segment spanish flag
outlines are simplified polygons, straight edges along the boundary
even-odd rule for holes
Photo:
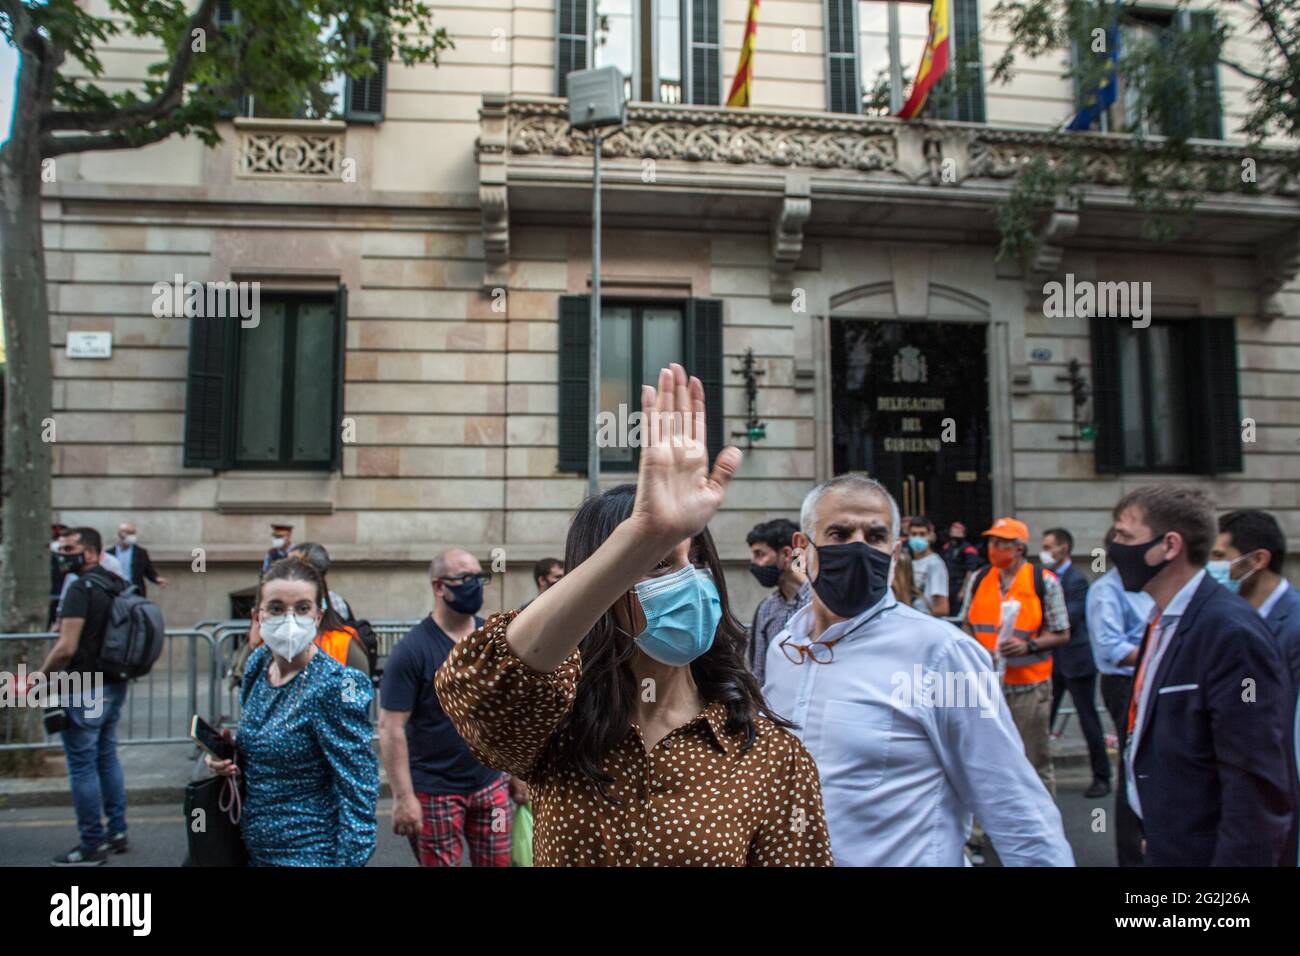
[[[757,22],[760,0],[750,0],[747,19],[740,56],[735,77],[726,101],[727,107],[748,107],[751,103],[751,94],[754,52],[756,40]]]
[[[915,118],[925,104],[928,94],[940,77],[946,72],[949,62],[949,0],[932,0],[927,45],[918,71],[914,80],[911,95],[898,114],[903,119]]]

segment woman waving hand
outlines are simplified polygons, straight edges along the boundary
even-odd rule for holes
[[[494,616],[453,651],[434,680],[442,705],[479,760],[529,782],[535,819],[534,858],[538,865],[831,865],[816,766],[784,721],[769,711],[742,657],[743,631],[731,613],[721,566],[706,525],[717,511],[742,458],[738,449],[726,447],[709,470],[703,387],[678,364],[661,371],[658,388],[643,388],[643,443],[637,484],[612,488],[580,505],[568,532],[564,577],[521,611]]]

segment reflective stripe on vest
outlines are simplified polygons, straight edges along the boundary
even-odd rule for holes
[[[977,640],[991,652],[995,651],[997,634],[1000,624],[1002,601],[1014,597],[1021,606],[1012,635],[1022,640],[1028,640],[1040,633],[1043,619],[1042,605],[1034,589],[1034,567],[1026,562],[1017,573],[1005,595],[1001,590],[1000,575],[996,568],[991,569],[984,577],[972,598],[968,618]],[[1050,650],[1007,658],[1005,683],[1015,685],[1035,684],[1050,678],[1052,663]]]

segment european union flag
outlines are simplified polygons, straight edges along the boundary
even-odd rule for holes
[[[1098,84],[1085,98],[1085,104],[1078,112],[1066,128],[1070,130],[1089,130],[1093,124],[1117,99],[1118,85],[1118,63],[1120,47],[1120,33],[1118,16],[1107,33],[1107,40],[1109,51],[1110,69],[1101,79]]]

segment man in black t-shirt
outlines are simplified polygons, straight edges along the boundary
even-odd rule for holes
[[[434,675],[457,643],[472,634],[484,621],[476,616],[482,605],[484,574],[477,559],[462,549],[451,549],[436,557],[429,569],[435,609],[394,646],[381,677],[379,730],[382,758],[392,789],[394,804],[393,832],[407,836],[421,866],[459,866],[464,839],[473,866],[510,866],[512,795],[518,803],[528,800],[525,785],[479,763],[444,712],[434,687]]]
[[[116,728],[127,692],[127,682],[114,680],[95,668],[115,595],[125,588],[125,582],[100,566],[102,541],[95,528],[71,528],[61,537],[58,557],[63,570],[79,575],[63,598],[58,638],[39,670],[46,676],[64,672],[70,676],[65,686],[79,689],[70,699],[60,701],[67,711],[67,725],[61,733],[80,836],[79,846],[51,860],[55,866],[91,866],[105,863],[108,852],[122,853],[128,850],[124,775],[116,752]]]

